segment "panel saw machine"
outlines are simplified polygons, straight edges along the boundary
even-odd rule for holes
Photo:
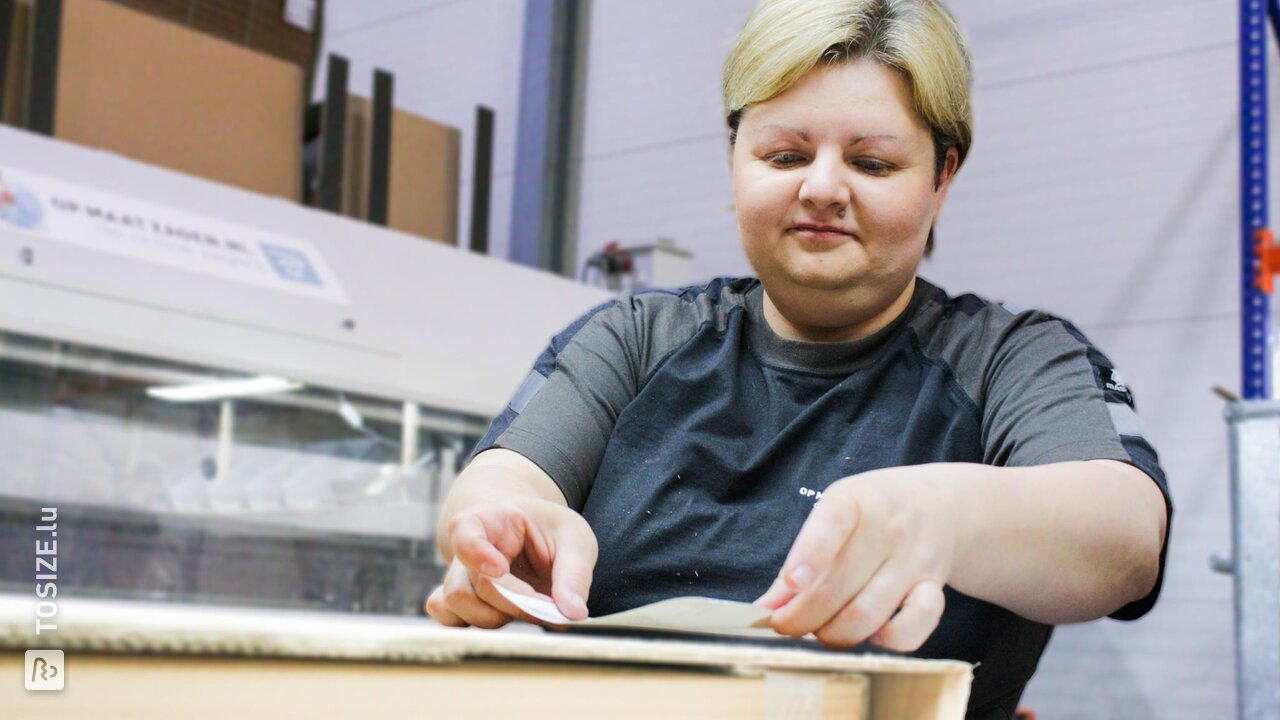
[[[441,574],[434,541],[434,517],[460,464],[520,383],[548,339],[581,312],[612,297],[601,289],[404,234],[0,125],[0,439],[4,460],[0,486],[0,546],[25,547],[43,508],[56,507],[59,545],[57,583],[66,594],[414,615]],[[0,591],[31,595],[30,555],[0,553]]]

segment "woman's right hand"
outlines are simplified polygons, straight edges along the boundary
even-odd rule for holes
[[[567,506],[543,499],[526,497],[500,503],[473,505],[453,515],[447,526],[448,545],[454,556],[442,584],[426,599],[426,612],[440,624],[455,627],[473,626],[494,629],[517,618],[538,622],[512,605],[494,587],[495,583],[522,594],[539,596],[554,602],[563,615],[574,621],[588,617],[587,601],[598,550],[596,538],[584,518]]]

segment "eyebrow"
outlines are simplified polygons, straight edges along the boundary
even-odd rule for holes
[[[806,142],[810,142],[811,138],[808,132],[793,127],[779,124],[767,124],[761,127],[762,130],[775,129],[791,133],[796,135]],[[867,135],[854,137],[848,145],[854,145],[871,140],[882,140],[897,141],[901,139],[896,136],[887,134],[880,134],[878,135]]]
[[[806,142],[810,141],[810,136],[807,132],[788,126],[777,124],[767,124],[761,127],[762,130],[775,129],[791,133],[796,135]]]

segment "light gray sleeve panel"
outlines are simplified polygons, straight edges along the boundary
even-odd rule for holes
[[[949,367],[960,390],[971,402],[980,422],[985,464],[1025,466],[1084,459],[1113,459],[1132,463],[1132,455],[1125,449],[1094,365],[1110,368],[1110,361],[1066,322],[1037,310],[1014,312],[971,295],[948,299],[940,294],[919,313],[915,325],[925,353]],[[1130,432],[1137,421],[1125,425]]]
[[[677,294],[656,292],[626,297],[571,326],[553,340],[501,418],[494,422],[507,425],[477,448],[500,447],[520,453],[543,469],[558,484],[571,508],[582,509],[618,418],[661,362],[715,312],[715,303],[696,293]]]
[[[1070,323],[1038,311],[1013,313],[972,296],[962,296],[948,306],[943,298],[923,315],[917,331],[927,334],[926,350],[951,367],[956,383],[980,415],[984,463],[1005,466],[1032,466],[1060,462],[1107,459],[1130,463],[1151,477],[1165,498],[1167,521],[1171,521],[1172,509],[1167,482],[1154,448],[1142,437],[1132,394],[1107,357]],[[1134,620],[1150,610],[1159,595],[1164,572],[1168,535],[1160,554],[1160,575],[1149,594],[1109,614],[1119,620]]]
[[[523,408],[508,407],[517,413],[504,431],[495,437],[491,445],[518,452],[542,468],[560,487],[571,507],[581,508],[618,415],[638,391],[640,344],[629,303],[622,301],[597,313],[571,335],[561,348],[554,338],[548,350],[550,363],[543,362],[541,370],[550,372],[533,394],[518,392],[518,399],[524,402]]]
[[[1101,362],[1110,365],[1081,338],[1072,333],[1064,323],[1044,313],[1028,312],[1013,316],[999,335],[983,379],[982,423],[985,463],[1013,466],[1026,466],[1085,459],[1110,459],[1131,462],[1112,417],[1104,392],[1099,386],[1091,355],[1096,354]],[[1005,312],[993,307],[990,312]]]

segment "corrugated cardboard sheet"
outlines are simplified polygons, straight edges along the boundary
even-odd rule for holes
[[[328,718],[359,710],[364,718],[399,708],[422,717],[474,718],[679,717],[718,718],[870,718],[874,720],[958,720],[964,716],[973,669],[964,663],[712,642],[591,637],[537,632],[530,625],[514,632],[446,629],[416,618],[182,606],[154,603],[75,599],[59,601],[57,632],[33,635],[35,598],[0,595],[0,648],[65,648],[67,692],[82,687],[71,701],[41,705],[41,717],[155,716],[200,718],[267,717],[269,712],[297,715],[316,710]],[[17,683],[0,683],[0,708],[35,709]],[[19,662],[20,653],[0,654],[0,672],[8,673]]]

